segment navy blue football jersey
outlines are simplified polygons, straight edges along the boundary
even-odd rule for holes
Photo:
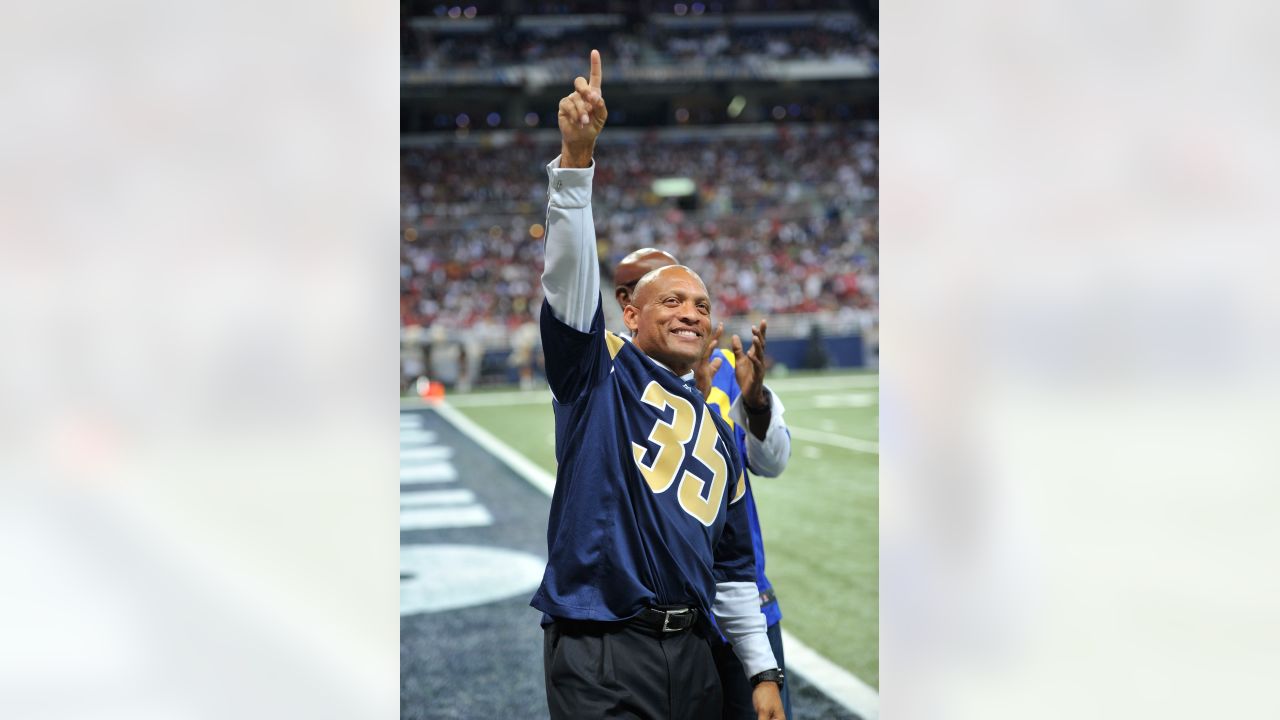
[[[632,617],[649,605],[693,605],[709,616],[717,582],[754,582],[756,578],[752,540],[746,509],[743,467],[734,433],[693,386],[646,356],[635,345],[606,330],[598,300],[590,332],[581,332],[558,320],[545,300],[540,319],[547,377],[554,397],[557,473],[548,526],[548,565],[531,605],[552,617],[613,622]]]

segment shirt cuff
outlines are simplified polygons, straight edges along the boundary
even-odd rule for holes
[[[550,206],[561,208],[582,208],[590,205],[595,163],[593,159],[589,168],[560,168],[561,155],[557,157],[546,166],[549,181],[548,190]]]
[[[747,412],[741,394],[732,404],[729,414],[731,419],[745,431],[748,467],[754,474],[765,477],[777,477],[785,469],[790,453],[790,437],[783,418],[785,408],[778,396],[766,387],[765,392],[769,394],[771,414],[764,440],[760,440],[751,431]]]

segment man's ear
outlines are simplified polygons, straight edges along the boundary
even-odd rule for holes
[[[619,286],[615,288],[615,297],[620,307],[625,310],[630,301],[630,292],[628,288],[624,286]]]
[[[638,310],[634,305],[626,304],[623,309],[623,320],[629,332],[633,335],[637,332],[638,326]]]

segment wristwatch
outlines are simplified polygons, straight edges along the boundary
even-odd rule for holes
[[[750,681],[753,688],[762,682],[773,682],[777,683],[780,690],[784,681],[784,672],[780,667],[763,671],[751,677]]]

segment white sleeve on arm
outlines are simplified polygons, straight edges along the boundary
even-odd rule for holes
[[[589,330],[600,299],[600,285],[595,232],[591,204],[591,197],[594,166],[583,169],[562,169],[558,157],[546,166],[549,179],[544,271],[542,280],[545,296],[557,318],[574,329],[585,332]]]
[[[778,667],[769,642],[765,617],[761,610],[759,593],[755,582],[717,582],[713,611],[719,628],[732,645],[735,654],[743,666],[748,678],[766,670]]]
[[[777,477],[785,470],[791,451],[791,439],[783,417],[785,409],[778,396],[766,387],[765,391],[770,394],[771,416],[764,440],[758,439],[751,431],[741,394],[730,407],[729,417],[746,431],[747,463],[751,471],[757,475],[767,477]]]

